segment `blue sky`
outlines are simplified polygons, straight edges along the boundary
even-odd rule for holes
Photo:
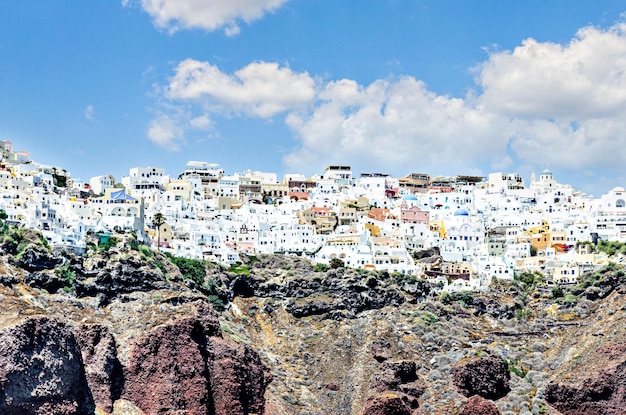
[[[401,176],[418,171],[435,175],[486,174],[493,171],[520,172],[528,182],[531,172],[550,168],[558,179],[596,196],[626,182],[626,26],[625,1],[531,0],[527,1],[401,0],[109,0],[31,0],[4,2],[0,14],[0,139],[13,140],[14,148],[31,151],[33,160],[62,166],[84,181],[95,175],[112,174],[119,180],[132,166],[160,166],[175,177],[190,159],[218,163],[229,173],[256,170],[313,175],[329,164],[349,164],[356,174],[375,171]]]

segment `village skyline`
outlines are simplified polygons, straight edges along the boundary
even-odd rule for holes
[[[626,46],[624,7],[611,0],[593,2],[533,1],[502,4],[430,1],[393,2],[366,0],[357,5],[344,1],[318,3],[311,0],[260,0],[231,3],[183,0],[121,0],[117,2],[36,1],[7,3],[0,18],[0,89],[0,137],[30,150],[35,160],[62,165],[83,181],[99,174],[125,175],[130,166],[163,166],[170,174],[179,173],[190,159],[218,163],[229,172],[255,170],[314,175],[329,164],[351,165],[356,173],[376,171],[396,176],[425,171],[432,175],[485,175],[494,171],[516,172],[525,177],[548,168],[586,193],[599,195],[626,181],[624,145]]]

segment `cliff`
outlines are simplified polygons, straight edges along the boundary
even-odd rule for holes
[[[250,257],[237,267],[225,269],[214,264],[202,264],[199,274],[193,263],[173,259],[137,245],[132,235],[120,235],[108,246],[93,247],[84,257],[52,251],[38,244],[2,244],[0,260],[0,414],[356,414],[621,414],[626,403],[626,305],[626,287],[623,267],[615,265],[589,276],[562,296],[534,280],[494,283],[486,293],[435,294],[436,288],[414,277],[337,268],[319,269],[300,259],[281,256]]]

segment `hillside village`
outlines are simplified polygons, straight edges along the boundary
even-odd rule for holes
[[[305,257],[322,266],[343,265],[364,270],[381,270],[424,277],[440,285],[445,290],[478,290],[487,286],[493,277],[511,279],[517,271],[539,271],[552,284],[575,284],[582,273],[608,264],[608,256],[591,248],[602,241],[626,242],[626,191],[619,187],[595,199],[559,182],[549,170],[533,175],[527,186],[520,175],[496,172],[484,177],[472,176],[438,177],[414,173],[398,178],[380,173],[362,173],[357,178],[349,166],[328,166],[318,175],[308,178],[299,174],[288,174],[279,182],[276,173],[246,171],[241,174],[228,175],[216,164],[192,161],[174,178],[158,167],[134,167],[119,181],[110,175],[96,176],[85,182],[77,181],[64,169],[34,162],[27,151],[15,151],[11,141],[0,141],[0,209],[6,212],[7,223],[40,231],[52,246],[80,253],[87,249],[87,235],[96,233],[103,241],[116,232],[136,232],[139,241],[175,256],[208,260],[228,265],[238,263],[243,255],[280,254]]]

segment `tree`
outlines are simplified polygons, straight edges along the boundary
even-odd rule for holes
[[[162,225],[166,223],[166,220],[162,213],[158,212],[153,216],[152,221],[152,225],[156,227],[157,233],[157,248],[159,252],[160,250],[160,229]]]
[[[332,258],[329,263],[330,268],[332,269],[343,268],[345,267],[345,262],[338,258]]]

